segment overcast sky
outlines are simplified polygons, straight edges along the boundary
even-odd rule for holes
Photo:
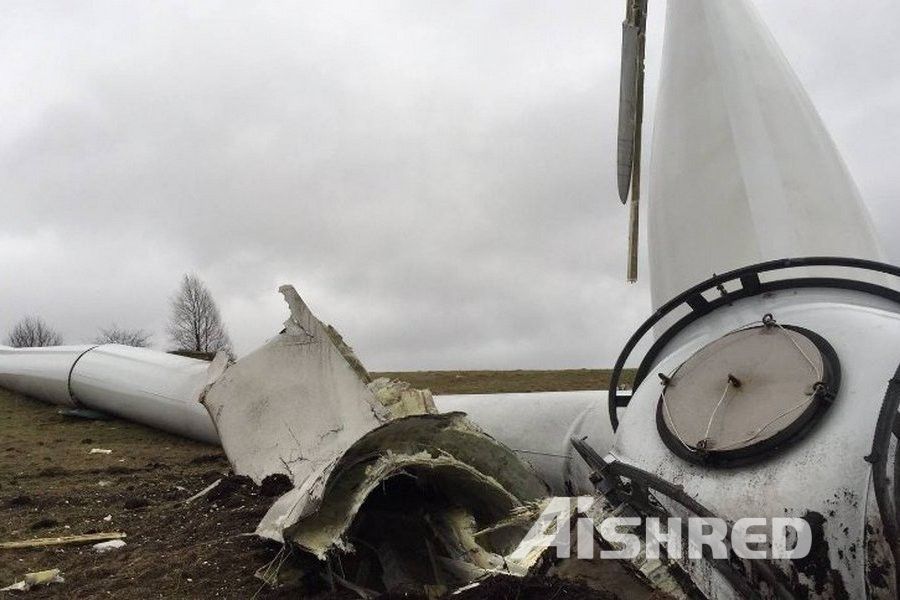
[[[6,0],[0,9],[0,334],[26,313],[43,316],[72,343],[91,340],[98,327],[114,323],[153,330],[155,347],[166,348],[167,303],[184,271],[195,271],[213,290],[239,354],[248,352],[278,331],[287,313],[276,288],[292,282],[320,318],[337,326],[370,369],[609,367],[626,339],[650,311],[648,285],[624,283],[626,210],[617,201],[614,167],[620,33],[624,7],[622,0],[223,2],[55,2]],[[758,0],[761,11],[811,95],[851,168],[896,263],[900,258],[897,203],[900,192],[900,3],[892,0],[858,1]],[[661,48],[663,3],[652,0],[648,62],[650,123]]]

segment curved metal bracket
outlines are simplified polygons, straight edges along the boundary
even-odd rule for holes
[[[655,358],[664,346],[678,333],[692,322],[724,305],[728,305],[738,300],[777,290],[820,287],[860,291],[889,299],[900,305],[900,292],[889,288],[852,279],[816,277],[804,277],[765,282],[761,281],[760,274],[774,271],[804,267],[843,267],[875,272],[900,278],[900,267],[875,261],[841,257],[806,257],[780,259],[760,263],[714,276],[692,287],[663,305],[637,329],[625,345],[616,362],[610,380],[608,396],[608,411],[613,430],[617,429],[619,423],[617,409],[628,405],[631,395],[620,395],[617,390],[624,366],[634,349],[655,324],[677,309],[686,305],[691,311],[664,332],[648,351],[636,373],[632,389],[636,389],[646,376]],[[713,300],[707,300],[702,293],[716,289],[721,295]],[[725,289],[724,283],[739,281],[740,288],[730,292]]]

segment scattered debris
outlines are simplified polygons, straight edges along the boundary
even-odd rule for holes
[[[31,592],[38,595],[62,591],[73,597],[96,597],[121,594],[126,587],[139,596],[253,598],[299,597],[322,600],[349,600],[360,595],[341,584],[341,579],[363,590],[384,591],[382,560],[357,540],[356,530],[365,531],[385,511],[391,520],[381,530],[406,522],[396,516],[407,511],[415,524],[422,509],[427,508],[430,547],[406,544],[410,536],[404,536],[400,549],[386,551],[383,564],[402,565],[391,577],[402,580],[403,570],[415,573],[420,562],[427,566],[426,577],[450,568],[482,579],[486,571],[467,562],[489,560],[494,556],[469,544],[470,536],[492,535],[503,524],[471,526],[474,516],[443,504],[427,480],[402,471],[377,486],[365,501],[345,540],[356,548],[349,556],[338,550],[332,554],[331,567],[293,545],[277,544],[250,534],[276,498],[294,487],[286,473],[266,476],[259,487],[246,477],[223,474],[223,465],[202,458],[212,454],[212,449],[121,423],[135,441],[128,448],[129,466],[97,464],[98,457],[88,456],[84,448],[107,447],[122,455],[117,442],[123,434],[101,424],[89,445],[78,445],[85,434],[59,420],[55,410],[34,404],[32,413],[21,412],[33,407],[29,401],[6,403],[0,390],[0,424],[9,415],[48,419],[39,428],[47,446],[23,463],[21,470],[37,472],[54,463],[69,468],[52,484],[44,478],[15,477],[16,470],[8,469],[10,486],[0,480],[0,506],[16,495],[28,495],[33,499],[22,508],[5,511],[5,539],[21,539],[31,522],[47,514],[73,526],[73,531],[33,532],[33,536],[87,532],[80,527],[112,530],[128,522],[127,547],[101,555],[87,545],[60,550],[56,547],[0,552],[3,585],[22,579],[23,572],[55,566],[66,575],[65,587]],[[379,597],[427,600],[427,592],[438,590],[438,584],[411,584],[408,594],[396,589]],[[148,499],[149,505],[139,513],[122,510],[122,505],[130,495]],[[447,545],[474,550],[466,561],[445,561]],[[221,477],[222,483],[204,497],[184,506],[183,500]],[[277,589],[266,589],[254,573],[263,564],[278,576],[269,579]],[[64,464],[50,460],[73,445],[83,450]],[[27,447],[25,427],[7,442],[10,446]],[[18,459],[7,452],[7,466],[18,467]],[[455,587],[455,577],[441,582],[448,591]],[[164,447],[167,464],[158,464]],[[30,562],[16,567],[20,555]],[[112,521],[103,522],[104,512],[111,513]],[[566,600],[566,589],[554,600]],[[130,539],[140,539],[140,549]],[[393,564],[387,555],[398,557]]]
[[[220,477],[211,484],[197,493],[185,500],[184,499],[184,503],[187,504],[193,501],[206,495],[215,488],[223,481]]]
[[[297,590],[305,589],[304,581],[314,570],[309,569],[309,564],[302,561],[290,560],[294,554],[290,548],[282,547],[272,560],[254,572],[254,577],[262,581],[269,587],[285,587]]]
[[[92,448],[89,452],[89,454],[107,454],[107,455],[112,453],[112,449]]]
[[[99,553],[104,553],[113,550],[119,549],[126,546],[126,541],[119,539],[112,540],[98,543],[93,545],[92,548]]]
[[[1,589],[0,592],[5,591],[27,591],[36,586],[44,586],[56,583],[63,583],[65,579],[61,576],[59,568],[37,572],[27,573],[22,581],[16,583]]]
[[[32,548],[50,546],[74,545],[125,538],[127,534],[120,532],[111,532],[109,533],[100,533],[44,538],[38,538],[29,540],[6,542],[0,543],[0,549],[9,549]]]
[[[212,504],[232,506],[242,503],[247,494],[255,493],[256,485],[251,479],[245,476],[232,474],[222,478],[221,482],[206,494],[205,498],[208,503]]]
[[[474,589],[480,586],[482,584],[479,582],[475,582],[461,587],[454,591],[451,595],[458,595],[469,590]]]
[[[432,395],[429,390],[413,389],[409,383],[382,377],[370,382],[367,387],[374,394],[378,401],[389,409],[393,418],[398,418],[418,414],[432,414],[438,412],[434,404]]]

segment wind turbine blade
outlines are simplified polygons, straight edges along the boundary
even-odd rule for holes
[[[812,103],[750,0],[679,0],[668,4],[662,73],[655,116],[649,186],[653,195],[648,222],[652,300],[655,308],[710,275],[771,259],[805,256],[843,256],[880,260],[881,252],[868,214],[849,172]],[[825,270],[816,275],[844,274]]]
[[[639,37],[641,32],[638,26],[625,22],[623,26],[620,84],[617,169],[619,198],[623,204],[627,202],[631,181],[634,162],[636,119],[637,111],[639,62]]]

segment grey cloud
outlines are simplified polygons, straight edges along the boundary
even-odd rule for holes
[[[155,344],[165,347],[166,300],[184,271],[193,270],[205,278],[218,299],[240,354],[276,332],[286,312],[274,289],[291,281],[323,319],[337,325],[372,369],[608,366],[650,307],[646,283],[624,284],[626,211],[615,200],[614,155],[621,7],[618,2],[395,2],[219,3],[25,3],[4,5],[0,28],[0,51],[16,59],[0,65],[0,110],[10,117],[0,124],[0,187],[2,194],[0,277],[5,281],[0,330],[25,313],[43,314],[73,341],[86,340],[109,322],[155,330]],[[867,197],[897,197],[900,187],[884,153],[896,147],[898,77],[884,51],[896,45],[886,14],[900,11],[885,1],[878,25],[846,19],[849,8],[832,11],[766,0],[760,6],[820,106]],[[649,70],[651,115],[663,10],[654,6]],[[871,201],[880,223],[896,223],[893,202]],[[846,94],[835,69],[868,91],[864,100]],[[839,45],[821,42],[822,23],[843,36]]]

